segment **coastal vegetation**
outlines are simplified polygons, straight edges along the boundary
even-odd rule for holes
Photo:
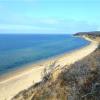
[[[94,37],[98,38],[96,37],[99,36],[100,36],[100,31],[94,31],[90,32],[79,32],[73,35],[77,36],[81,36],[84,35]]]
[[[97,39],[95,40],[100,42],[100,31],[93,31],[91,32],[79,32],[73,35],[76,36],[84,36],[88,37],[92,39]]]
[[[21,91],[21,92],[11,99],[14,100],[100,100],[100,44],[97,49],[92,53],[81,60],[76,62],[73,64],[69,66],[68,65],[62,66],[56,66],[55,62],[50,65],[48,69],[45,69],[43,73],[42,74],[43,77],[41,82],[37,83],[26,90]],[[85,36],[95,40],[95,41],[100,42],[100,32],[79,32],[81,33],[76,33],[75,36]],[[60,67],[60,71],[59,69]]]

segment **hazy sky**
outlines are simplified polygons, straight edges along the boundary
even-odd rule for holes
[[[0,33],[74,33],[80,31],[95,31],[100,30],[100,0],[0,0]]]

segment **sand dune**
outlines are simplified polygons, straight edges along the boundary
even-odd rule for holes
[[[20,75],[17,70],[15,73],[15,75],[12,75],[12,78],[10,73],[10,77],[7,79],[6,77],[6,80],[2,80],[0,83],[0,100],[9,100],[15,95],[22,90],[26,89],[32,85],[32,84],[37,82],[41,80],[41,74],[44,68],[50,64],[51,63],[55,61],[57,62],[55,63],[62,66],[67,65],[69,65],[83,58],[91,53],[97,48],[98,44],[97,42],[89,39],[85,37],[88,40],[92,42],[89,45],[82,48],[66,54],[63,54],[57,57],[49,59],[50,60],[46,60],[39,63],[30,65],[27,67],[30,67],[25,70],[20,72]]]

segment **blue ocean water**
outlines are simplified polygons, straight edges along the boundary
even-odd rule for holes
[[[37,61],[45,59],[51,57],[56,56],[56,55],[71,51],[72,50],[77,49],[84,46],[89,44],[89,41],[84,40],[83,38],[75,37],[71,35],[47,35],[41,34],[35,35],[37,34],[31,35],[17,35],[19,34],[14,35],[8,34],[10,35],[4,34],[6,35],[0,35],[0,75],[1,75],[15,69],[22,67],[22,65],[23,65],[36,62]]]

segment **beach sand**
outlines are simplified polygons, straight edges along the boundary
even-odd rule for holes
[[[13,75],[11,74],[9,74],[7,78],[7,75],[5,80],[1,79],[0,84],[0,100],[9,100],[19,92],[23,90],[28,88],[35,83],[40,81],[41,79],[41,73],[42,73],[44,68],[47,66],[48,66],[55,61],[56,61],[56,64],[61,65],[63,67],[64,65],[68,65],[72,64],[77,61],[80,60],[85,57],[91,53],[98,47],[98,43],[96,41],[90,40],[90,39],[85,37],[85,39],[89,40],[90,41],[92,42],[88,45],[84,47],[69,53],[63,54],[59,56],[43,61],[42,62],[30,65],[27,66],[26,69],[18,70],[13,73]]]

